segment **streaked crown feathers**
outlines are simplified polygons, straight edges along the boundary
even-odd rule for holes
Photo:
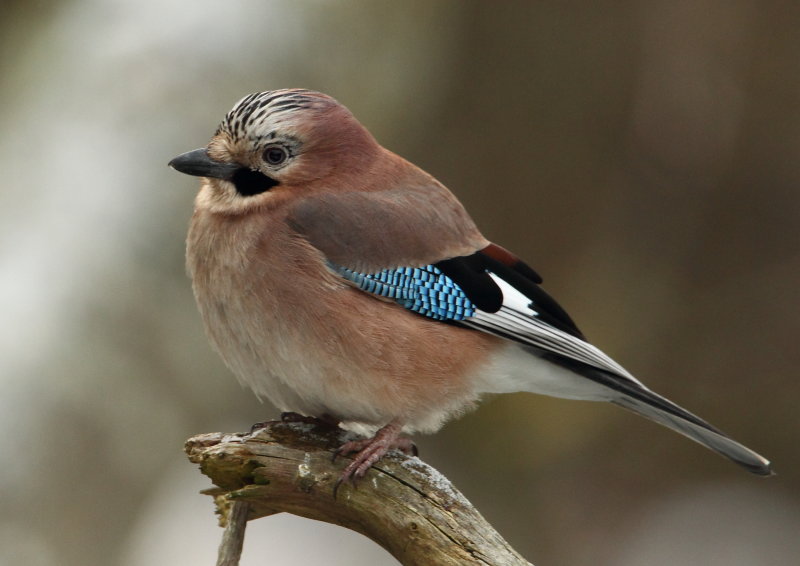
[[[215,133],[225,132],[235,141],[244,139],[260,132],[260,124],[270,124],[275,125],[292,118],[296,110],[319,109],[329,108],[338,104],[334,99],[321,93],[304,89],[296,88],[261,92],[248,95],[243,98],[228,112]]]

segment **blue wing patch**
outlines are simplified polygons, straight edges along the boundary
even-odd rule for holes
[[[430,265],[419,268],[409,268],[405,267],[383,270],[377,273],[364,274],[328,262],[331,268],[366,292],[393,299],[403,307],[435,320],[450,320],[461,321],[474,315],[476,308],[459,286],[435,266]]]

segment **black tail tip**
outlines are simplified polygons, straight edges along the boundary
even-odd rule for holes
[[[765,460],[763,463],[737,462],[744,467],[750,472],[756,475],[764,477],[769,477],[777,475],[772,468],[771,463]]]

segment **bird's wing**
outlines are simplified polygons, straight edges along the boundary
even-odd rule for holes
[[[432,182],[415,186],[404,185],[403,189],[378,191],[325,193],[300,199],[290,208],[287,219],[290,225],[335,264],[366,274],[376,273],[388,267],[423,267],[448,257],[467,256],[489,244],[457,199],[443,187]]]
[[[487,332],[521,344],[533,353],[550,362],[567,369],[607,389],[610,401],[676,431],[732,460],[752,472],[761,475],[771,475],[771,467],[767,460],[734,440],[695,415],[650,390],[602,351],[585,341],[581,333],[566,312],[538,286],[541,280],[535,272],[503,248],[492,244],[468,256],[462,256],[419,267],[388,268],[372,273],[362,273],[329,261],[330,268],[368,293],[392,299],[407,309],[430,318],[449,322]]]
[[[485,240],[461,205],[451,193],[438,184],[420,184],[396,190],[326,193],[300,199],[289,211],[288,220],[291,226],[321,252],[335,271],[367,292],[394,299],[408,309],[434,319],[451,321],[519,342],[527,346],[613,372],[627,379],[634,379],[611,359],[586,341],[572,319],[539,285],[541,279],[536,272],[508,251]]]
[[[560,305],[539,286],[541,278],[528,266],[506,250],[493,243],[483,249],[467,256],[461,256],[418,267],[387,268],[373,273],[364,273],[329,260],[330,267],[363,290],[373,294],[393,299],[409,310],[434,319],[452,322],[503,337],[552,356],[554,360],[563,358],[612,373],[622,379],[638,383],[627,371],[598,349],[587,342],[573,321]]]
[[[395,299],[409,309],[433,318],[456,321],[532,346],[559,353],[593,365],[628,375],[618,365],[586,342],[572,319],[539,285],[541,279],[536,272],[508,251],[486,240],[456,198],[440,184],[430,181],[393,190],[326,193],[299,199],[287,213],[290,225],[324,255],[334,269],[366,291]]]

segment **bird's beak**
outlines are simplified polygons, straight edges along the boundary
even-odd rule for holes
[[[230,179],[232,176],[241,166],[239,164],[216,161],[210,158],[205,147],[184,153],[171,160],[168,165],[179,172],[194,176],[209,177],[223,179]]]

